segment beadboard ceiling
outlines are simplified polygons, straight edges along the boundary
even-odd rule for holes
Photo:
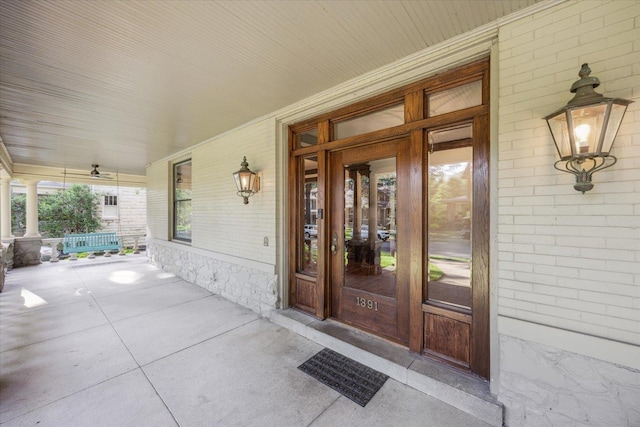
[[[532,5],[537,0],[323,1],[63,1],[1,0],[0,5],[0,135],[14,163],[90,171],[90,164],[100,164],[101,171],[118,171],[125,174],[145,175],[145,165],[336,85]]]

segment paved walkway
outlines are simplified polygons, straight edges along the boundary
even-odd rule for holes
[[[124,257],[100,258],[19,268],[8,273],[5,289],[0,295],[0,423],[3,427],[28,425],[49,426],[343,426],[483,426],[487,425],[463,412],[390,379],[364,409],[298,370],[299,365],[321,349],[319,345],[276,325],[248,310],[151,266],[144,255]]]

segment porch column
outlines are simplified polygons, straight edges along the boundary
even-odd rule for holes
[[[24,237],[41,237],[38,228],[38,209],[37,188],[38,180],[30,180],[26,182],[27,189],[26,200],[26,232]]]
[[[4,171],[1,172],[0,213],[0,239],[9,239],[13,238],[11,227],[11,177]]]

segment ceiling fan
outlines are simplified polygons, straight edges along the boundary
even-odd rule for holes
[[[94,179],[105,179],[110,180],[114,178],[108,173],[102,173],[98,170],[99,164],[92,164],[91,166],[93,169],[88,173],[75,173],[64,171],[65,177],[66,175],[73,176],[77,176],[88,177]]]

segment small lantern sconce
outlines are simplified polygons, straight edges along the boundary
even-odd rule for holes
[[[609,154],[627,107],[632,101],[616,98],[607,98],[593,90],[601,84],[597,77],[589,77],[591,70],[585,62],[579,73],[580,79],[572,84],[570,91],[576,95],[563,107],[544,118],[547,122],[560,158],[553,166],[560,171],[576,175],[575,189],[584,193],[592,189],[593,185],[591,181],[592,174],[615,164],[617,160],[614,156]]]
[[[244,204],[248,204],[248,198],[252,196],[259,191],[260,187],[259,178],[257,174],[249,169],[245,156],[241,165],[241,169],[234,173],[233,175],[237,189],[237,195],[243,197]]]

